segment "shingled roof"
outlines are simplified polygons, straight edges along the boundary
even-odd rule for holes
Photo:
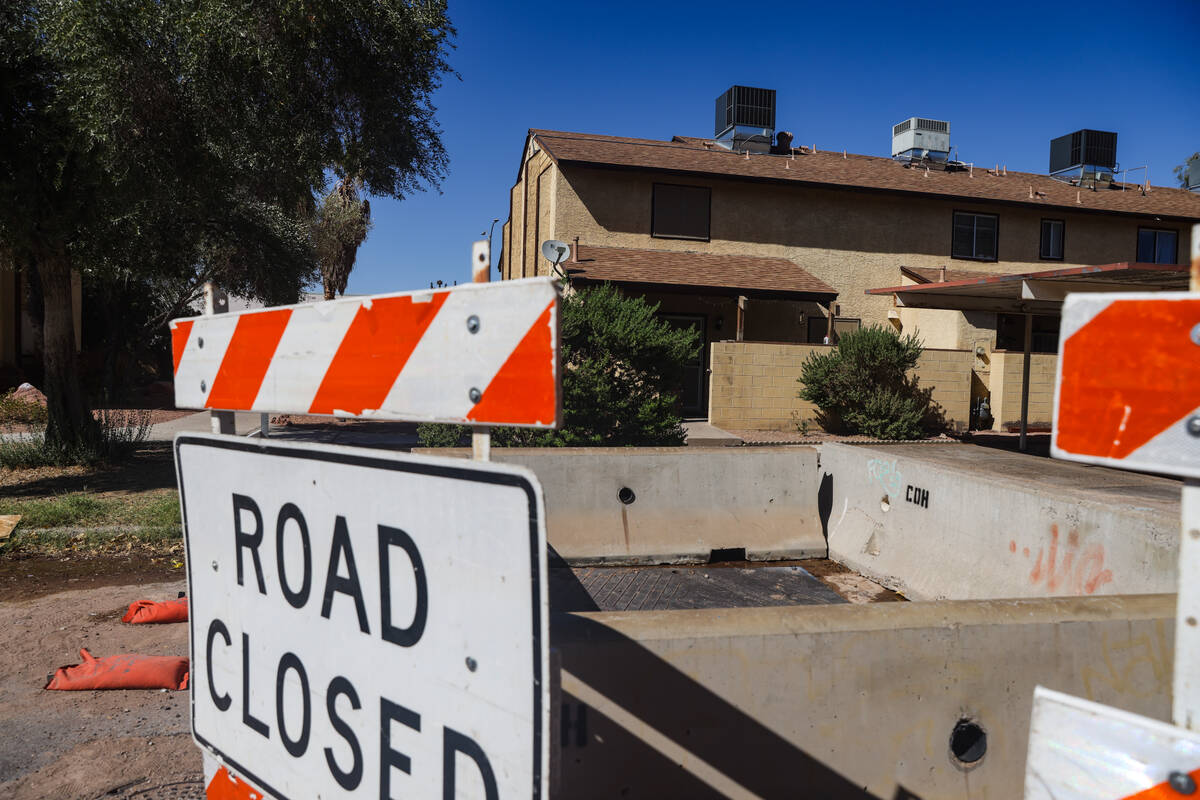
[[[1139,184],[1126,184],[1126,190],[1078,188],[1044,175],[1001,170],[999,176],[983,166],[952,172],[911,168],[889,158],[798,148],[791,157],[751,153],[749,158],[702,139],[683,137],[665,141],[532,129],[530,133],[556,163],[583,164],[838,188],[847,188],[1056,209],[1200,221],[1200,194],[1174,188],[1153,187],[1144,195]]]
[[[827,302],[837,297],[837,291],[786,258],[746,256],[659,250],[589,246],[585,243],[578,247],[579,260],[562,264],[573,281],[590,282],[636,283],[647,289],[703,291],[714,294]]]

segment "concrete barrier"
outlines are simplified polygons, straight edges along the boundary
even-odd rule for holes
[[[1179,531],[1179,481],[1034,457],[993,449],[960,444],[869,446],[827,444],[821,450],[822,486],[827,498],[821,513],[828,530],[830,557],[912,599],[970,599],[1103,594],[1132,594],[1174,591]]]
[[[745,550],[749,559],[824,557],[827,551],[817,511],[817,452],[811,448],[737,448],[693,450],[686,448],[494,448],[491,452],[494,461],[521,465],[534,471],[544,487],[549,541],[558,554],[572,563],[677,563],[707,561],[714,550]],[[416,453],[468,457],[465,449],[417,449]]]
[[[566,798],[880,798],[884,800],[956,800],[1021,797],[1033,687],[1039,684],[1159,719],[1169,718],[1175,602],[1173,595],[621,613],[552,614],[550,636],[562,662],[562,704],[556,713],[557,787],[552,796]]]

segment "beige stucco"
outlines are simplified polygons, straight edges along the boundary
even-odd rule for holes
[[[1191,225],[1145,218],[983,202],[960,202],[936,196],[900,196],[862,190],[790,185],[569,164],[560,167],[530,138],[511,196],[510,216],[503,229],[504,249],[501,270],[506,279],[549,273],[549,264],[540,256],[540,243],[551,238],[578,243],[584,258],[589,245],[786,258],[838,290],[839,317],[860,320],[862,325],[881,324],[919,336],[926,348],[966,353],[968,398],[996,394],[992,353],[996,346],[996,314],[895,308],[891,295],[867,296],[868,289],[911,284],[900,267],[935,267],[1012,274],[1135,260],[1139,226],[1177,230],[1179,259],[1190,253]],[[710,241],[656,238],[650,234],[654,183],[676,183],[711,188]],[[745,341],[800,343],[807,342],[807,319],[826,315],[816,303],[750,300],[745,319]],[[950,258],[953,211],[981,212],[998,215],[998,260],[990,262]],[[736,310],[734,299],[691,295],[652,295],[664,312],[705,314],[708,341],[734,337]],[[1041,220],[1064,220],[1064,261],[1042,260],[1039,256]],[[1005,407],[1004,397],[995,397],[992,408]],[[1007,180],[993,175],[978,180]]]
[[[829,350],[828,346],[818,345],[723,341],[712,344],[709,422],[718,427],[749,430],[796,430],[806,425],[817,431],[817,407],[797,396],[802,386],[799,382],[802,365],[812,353]],[[933,401],[940,406],[949,426],[957,430],[965,430],[969,421],[971,390],[971,366],[973,354],[968,351],[925,349],[914,372],[923,387],[933,387]]]
[[[991,388],[991,410],[995,421],[993,430],[1003,430],[1019,425],[1020,420],[1024,354],[1020,352],[996,351],[991,354],[992,367]],[[1057,355],[1033,353],[1030,362],[1028,425],[1035,428],[1048,429],[1052,422],[1057,363]]]

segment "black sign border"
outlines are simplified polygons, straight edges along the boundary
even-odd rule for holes
[[[304,445],[281,447],[260,439],[255,441],[233,438],[179,434],[174,441],[176,476],[180,494],[187,574],[188,598],[192,596],[192,575],[191,550],[187,545],[187,504],[181,476],[182,448],[186,445],[249,452],[259,454],[328,462],[450,479],[520,488],[525,492],[528,503],[531,571],[533,651],[533,778],[532,799],[541,800],[544,766],[542,762],[542,689],[544,677],[542,673],[541,586],[538,503],[533,485],[522,475],[458,467],[453,465],[390,459],[371,455],[365,448],[362,455],[343,451],[308,450]],[[195,727],[194,698],[194,675],[189,699],[192,736],[225,763],[279,800],[291,800],[199,734]],[[195,653],[196,634],[194,617],[189,613],[190,646]]]

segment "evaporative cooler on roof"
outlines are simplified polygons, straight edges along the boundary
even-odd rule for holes
[[[1108,175],[1108,181],[1117,166],[1116,152],[1117,146],[1117,134],[1112,132],[1084,129],[1051,140],[1050,147],[1049,174],[1058,176],[1070,173],[1071,177],[1085,173],[1092,174],[1103,173]]]
[[[775,126],[776,90],[734,85],[716,99],[714,138],[736,149],[752,149],[766,151],[772,143]]]
[[[915,160],[929,160],[946,163],[950,154],[950,123],[946,121],[914,117],[893,125],[892,157],[897,158]]]

